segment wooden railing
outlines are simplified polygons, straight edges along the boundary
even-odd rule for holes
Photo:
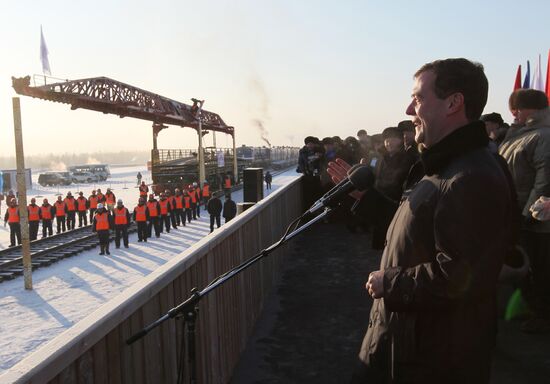
[[[132,383],[176,383],[182,333],[182,321],[169,320],[130,347],[126,345],[125,340],[187,298],[193,287],[202,288],[214,278],[279,239],[289,223],[301,213],[301,181],[297,179],[274,193],[164,265],[82,320],[0,376],[0,383]],[[286,245],[208,295],[200,303],[197,330],[198,383],[227,383],[261,312],[264,300],[276,280],[285,255],[290,245]]]

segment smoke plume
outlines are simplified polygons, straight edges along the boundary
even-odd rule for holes
[[[264,126],[262,121],[258,119],[253,119],[253,122],[256,126],[260,133],[261,139],[265,142],[266,142],[269,147],[271,147],[272,146],[269,140],[268,139],[268,133],[267,129]]]
[[[66,171],[67,169],[66,165],[64,162],[60,161],[51,161],[48,168],[53,171]]]
[[[96,164],[100,164],[100,161],[93,157],[89,156],[86,162],[87,165]]]

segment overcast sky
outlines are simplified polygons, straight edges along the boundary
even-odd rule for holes
[[[65,79],[105,76],[187,103],[191,97],[206,99],[204,108],[217,113],[229,124],[236,127],[237,144],[263,145],[253,120],[262,119],[273,145],[300,145],[306,135],[347,137],[364,127],[369,133],[376,133],[406,118],[404,111],[410,99],[413,73],[424,63],[438,58],[464,57],[483,63],[490,83],[489,99],[486,112],[499,111],[508,122],[511,117],[506,107],[518,64],[531,60],[531,72],[538,54],[542,54],[544,77],[550,40],[550,1],[341,1],[282,0],[278,1],[169,1],[159,0],[31,1],[3,1],[0,16],[1,49],[0,66],[0,99],[1,155],[14,155],[11,76],[40,74],[40,28],[42,24],[49,51],[52,76]],[[151,122],[81,110],[71,111],[69,106],[21,96],[25,154],[151,149]],[[192,148],[197,146],[196,132],[188,128],[171,127],[159,135],[159,148]],[[217,134],[218,147],[231,146],[230,138]]]

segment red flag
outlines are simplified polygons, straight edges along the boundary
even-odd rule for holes
[[[546,94],[548,99],[550,100],[550,48],[549,51],[548,57],[547,70],[546,81],[545,92]]]
[[[514,91],[518,89],[522,88],[521,79],[521,65],[519,65],[517,71],[514,87],[513,89]]]

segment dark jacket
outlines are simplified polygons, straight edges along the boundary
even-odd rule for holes
[[[207,210],[209,214],[214,216],[218,216],[221,214],[222,210],[222,204],[221,200],[217,197],[213,197],[208,200],[207,206]]]
[[[411,167],[414,163],[414,159],[404,149],[392,155],[385,153],[375,169],[375,188],[384,195],[395,201],[399,201],[401,198],[403,186]]]
[[[490,355],[495,342],[497,320],[496,313],[496,282],[508,244],[512,225],[512,192],[504,171],[493,154],[487,148],[488,138],[482,123],[476,122],[458,129],[421,154],[421,160],[426,174],[420,181],[404,192],[403,199],[390,225],[380,267],[384,274],[384,298],[374,300],[368,328],[360,352],[361,360],[372,367],[387,368],[390,361],[393,366],[394,382],[400,382],[400,377],[406,377],[413,383],[487,383],[490,369]]]
[[[265,174],[264,179],[266,183],[271,183],[272,181],[272,174],[268,172],[268,173]]]
[[[223,208],[223,216],[226,220],[228,219],[232,219],[236,216],[237,210],[236,203],[232,200],[230,199],[225,201]]]

